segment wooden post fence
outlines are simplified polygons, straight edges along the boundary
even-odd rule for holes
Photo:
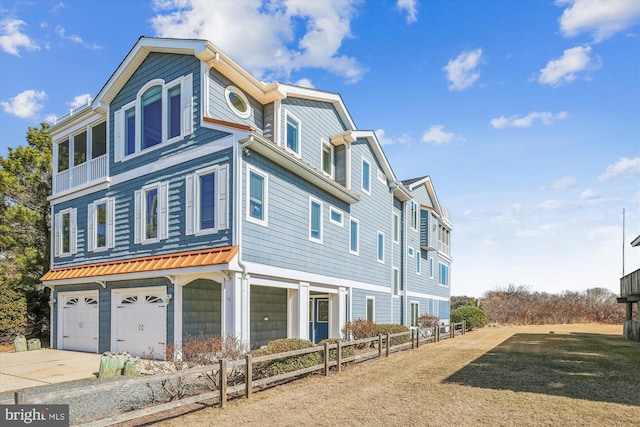
[[[329,343],[325,341],[324,346],[324,375],[327,376],[329,375],[330,358],[329,347]]]
[[[250,399],[252,392],[252,357],[249,353],[245,357],[246,362],[245,377],[245,398]]]
[[[390,340],[389,333],[387,333],[386,336],[386,357],[390,357],[389,356]]]
[[[341,360],[342,346],[342,342],[341,340],[337,340],[337,372],[341,372]]]
[[[382,356],[382,334],[379,334],[378,337],[378,357],[381,358]]]
[[[226,359],[221,359],[220,362],[219,380],[220,402],[220,407],[224,407],[226,405],[227,393],[227,363]]]

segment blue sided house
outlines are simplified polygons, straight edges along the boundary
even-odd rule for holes
[[[281,83],[261,83],[208,41],[141,37],[93,100],[57,119],[50,131],[53,139],[52,264],[41,281],[51,289],[51,347],[91,352],[123,351],[160,354],[168,342],[180,346],[188,337],[233,335],[256,348],[278,338],[303,338],[316,342],[329,337],[339,337],[346,321],[364,318],[380,323],[415,325],[418,315],[433,314],[448,322],[451,270],[449,213],[439,202],[430,176],[399,182],[373,131],[358,130],[339,94]]]

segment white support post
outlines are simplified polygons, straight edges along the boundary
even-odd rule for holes
[[[243,279],[241,273],[234,273],[229,280],[224,280],[222,292],[222,324],[222,332],[226,335],[234,336],[242,341],[249,343],[250,337],[250,281],[248,276]]]
[[[177,278],[173,280],[173,294],[174,324],[174,346],[177,356],[181,356],[181,353],[183,341],[183,292],[183,286]]]
[[[309,340],[309,295],[310,297],[309,283],[305,282],[300,282],[298,292],[298,312],[297,316],[298,328],[298,338],[303,339]]]

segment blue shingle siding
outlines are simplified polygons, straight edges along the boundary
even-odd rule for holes
[[[268,104],[264,105],[263,109],[264,113],[263,136],[268,139],[273,141],[275,136],[274,135],[274,128],[275,124],[274,122],[275,106],[273,102]]]
[[[250,96],[243,92],[249,101],[251,112],[250,116],[246,119],[241,118],[230,109],[226,101],[225,94],[225,90],[229,85],[238,86],[215,69],[209,70],[209,79],[208,91],[209,103],[207,111],[209,117],[225,121],[244,124],[253,127],[261,133],[264,126],[264,116],[263,107],[260,103]]]
[[[182,333],[185,341],[191,338],[199,338],[217,336],[221,336],[221,284],[210,280],[199,279],[186,285],[183,289],[183,316],[182,320],[183,324]]]
[[[382,324],[392,323],[390,308],[392,303],[390,294],[386,293],[376,292],[360,289],[353,289],[352,294],[352,319],[366,319],[366,303],[367,297],[373,297],[375,301],[374,300],[375,310],[374,308],[375,323],[384,323]]]
[[[274,340],[287,337],[287,289],[252,285],[250,292],[250,325],[251,335],[250,340],[252,348],[257,348],[265,345]]]
[[[78,252],[74,256],[54,257],[54,267],[60,267],[70,265],[109,261],[197,249],[226,246],[232,244],[232,224],[229,220],[229,228],[214,234],[199,236],[185,236],[185,175],[212,165],[228,165],[230,178],[233,172],[232,147],[198,159],[187,164],[179,164],[118,184],[107,190],[77,198],[70,201],[54,205],[54,214],[69,207],[77,207],[77,230]],[[134,244],[135,213],[134,208],[134,193],[145,185],[165,181],[169,182],[168,203],[168,238],[152,244]],[[87,231],[87,205],[103,197],[113,197],[115,201],[115,247],[109,250],[97,252],[88,252],[86,243]],[[229,219],[233,214],[233,199],[229,196],[228,205]],[[233,184],[229,178],[229,195]]]
[[[343,132],[346,128],[337,113],[333,104],[326,102],[308,100],[292,97],[281,100],[281,122],[280,133],[282,141],[280,145],[285,146],[286,128],[286,115],[285,111],[292,113],[301,123],[301,157],[302,161],[310,165],[318,170],[321,170],[321,138],[324,138],[328,143],[330,136]]]

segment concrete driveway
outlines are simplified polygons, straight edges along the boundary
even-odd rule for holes
[[[72,351],[44,349],[19,352],[0,352],[0,393],[49,384],[89,378],[96,378],[99,370],[101,354],[96,354]]]

